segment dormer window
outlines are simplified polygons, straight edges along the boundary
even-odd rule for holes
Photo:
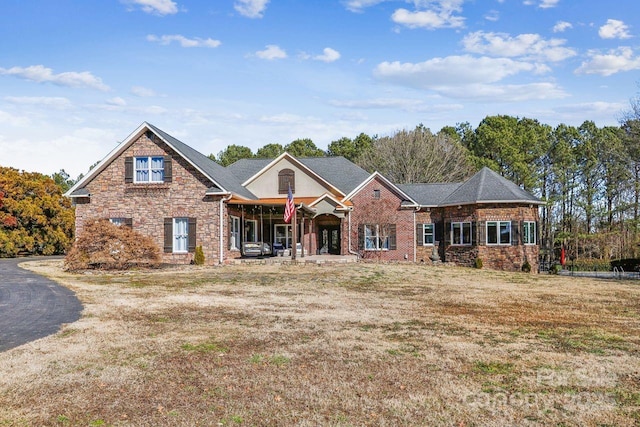
[[[292,193],[295,193],[295,174],[293,170],[289,169],[284,169],[279,171],[278,175],[279,187],[279,194],[287,194],[290,186]]]

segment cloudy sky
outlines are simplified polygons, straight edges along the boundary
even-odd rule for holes
[[[421,123],[435,131],[446,125],[468,122],[474,127],[487,115],[505,114],[533,118],[553,126],[562,123],[577,125],[592,119],[598,126],[617,125],[621,113],[640,89],[640,2],[627,0],[119,0],[3,0],[0,18],[0,165],[50,174],[64,168],[72,177],[84,172],[146,120],[206,154],[217,153],[232,143],[257,148],[269,143],[286,144],[297,138],[311,138],[321,149],[342,136],[387,135]]]

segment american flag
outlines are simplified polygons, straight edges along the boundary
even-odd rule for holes
[[[291,188],[290,184],[288,190],[288,195],[287,200],[284,211],[284,219],[285,223],[290,223],[293,216],[294,210],[295,209],[294,204]]]

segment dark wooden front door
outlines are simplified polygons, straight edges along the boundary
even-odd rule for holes
[[[319,254],[325,254],[340,255],[340,226],[323,226],[325,225],[319,227]]]

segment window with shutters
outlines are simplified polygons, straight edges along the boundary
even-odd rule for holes
[[[160,183],[164,182],[164,156],[150,156],[148,157],[134,157],[134,183]]]
[[[511,221],[486,221],[486,239],[487,245],[511,245]]]
[[[295,172],[290,169],[284,169],[278,172],[278,176],[279,194],[287,194],[290,186],[292,193],[295,193]]]
[[[536,245],[536,222],[532,221],[523,221],[523,243],[526,245]]]
[[[387,224],[383,225],[373,224],[363,224],[364,238],[364,249],[368,251],[375,251],[395,249],[395,243],[396,239],[395,230],[395,224]]]
[[[451,235],[451,245],[472,245],[472,226],[471,222],[452,222],[450,231]]]
[[[188,223],[189,223],[188,218],[173,218],[173,253],[188,253],[189,230]]]

